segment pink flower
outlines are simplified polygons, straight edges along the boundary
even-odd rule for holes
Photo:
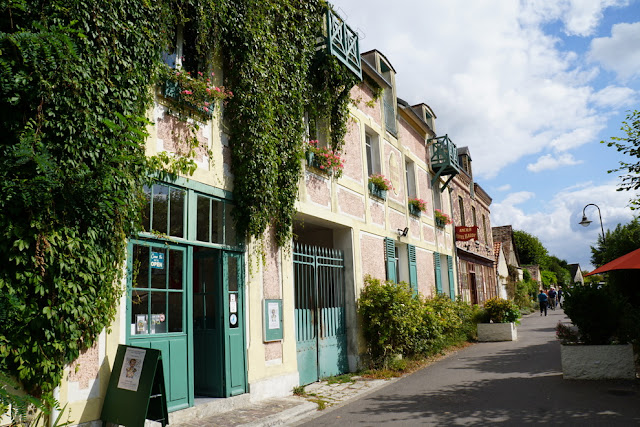
[[[211,76],[214,76],[216,74],[213,72],[211,72]]]
[[[207,112],[210,110],[205,106],[204,108],[203,106],[204,111]]]
[[[219,92],[221,92],[221,89],[218,87],[216,87],[215,90]]]
[[[203,73],[198,71],[197,73],[200,77],[201,75],[202,77]]]
[[[210,88],[206,88],[207,93],[210,93],[211,91],[211,89]]]
[[[211,104],[209,102],[205,101],[204,104],[205,106],[209,106]]]
[[[187,95],[189,95],[193,94],[193,92],[189,90],[184,90],[180,93]]]

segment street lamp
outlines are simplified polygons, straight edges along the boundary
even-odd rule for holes
[[[591,206],[595,206],[598,210],[601,227],[602,234],[603,240],[603,244],[606,244],[605,237],[600,209],[596,204],[587,204],[583,209],[583,213],[582,220],[578,223],[581,225],[585,227],[589,226],[589,225],[592,221],[588,220],[586,215],[585,212],[586,207]]]

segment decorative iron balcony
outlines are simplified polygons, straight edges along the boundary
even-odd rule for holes
[[[358,34],[354,31],[332,10],[329,7],[326,14],[326,38],[325,42],[329,53],[335,56],[353,72],[360,79],[362,79],[362,72]]]
[[[384,101],[384,106],[385,126],[386,130],[393,135],[397,137],[396,116],[393,104]]]
[[[444,136],[430,139],[433,145],[431,147],[431,165],[434,172],[436,173],[431,181],[432,187],[441,176],[450,176],[443,187],[440,188],[442,193],[449,183],[460,171],[460,166],[458,160],[458,151],[456,145],[449,139],[448,134]]]

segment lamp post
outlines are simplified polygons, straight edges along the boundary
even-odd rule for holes
[[[585,227],[589,226],[589,225],[592,221],[588,220],[586,216],[585,211],[586,207],[591,206],[595,206],[598,210],[601,227],[602,234],[603,240],[603,245],[606,245],[605,236],[600,209],[596,204],[587,204],[583,209],[583,213],[582,220],[578,223],[581,225]]]

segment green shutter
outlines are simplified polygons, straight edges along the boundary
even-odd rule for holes
[[[440,255],[438,252],[434,252],[434,267],[435,271],[436,289],[437,293],[439,294],[443,292],[442,288],[442,284],[441,265]]]
[[[395,247],[395,241],[389,238],[385,238],[385,250],[386,260],[387,280],[397,283],[396,270]]]
[[[455,300],[455,283],[454,276],[453,261],[453,257],[447,255],[448,272],[449,276],[449,283],[450,295],[452,300]]]
[[[418,289],[417,270],[416,253],[415,246],[409,244],[407,247],[408,251],[409,267],[409,279],[411,288],[414,296],[418,296]]]

